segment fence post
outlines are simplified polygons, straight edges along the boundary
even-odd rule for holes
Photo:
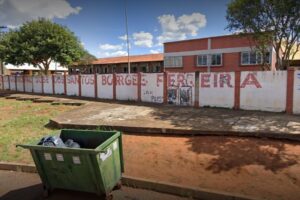
[[[137,82],[137,96],[138,94],[137,98],[138,96],[137,101],[140,102],[141,102],[141,88],[142,90],[141,86],[142,88],[141,81],[142,73],[140,72],[138,72],[137,77],[138,75],[137,79],[138,77]]]
[[[240,109],[240,86],[241,82],[240,84],[241,78],[241,71],[235,71],[235,79],[234,94],[234,109]]]
[[[1,79],[2,83],[2,89],[4,90],[5,89],[4,86],[4,77],[6,76],[1,75],[2,77],[2,81]]]
[[[200,95],[200,90],[199,77],[199,73],[197,70],[195,73],[195,95],[194,99],[195,99],[194,103],[194,107],[200,107],[199,100],[200,102],[199,93]]]
[[[79,74],[78,77],[78,88],[79,92],[78,96],[81,97],[81,90],[82,86],[81,88],[82,83],[81,78],[81,74]]]
[[[22,75],[23,83],[23,92],[25,92],[25,75]]]
[[[163,87],[163,103],[166,104],[168,103],[168,79],[167,81],[168,77],[168,72],[163,72],[164,74],[164,79],[163,84],[164,82]]]
[[[294,82],[294,72],[295,72],[294,68],[288,68],[287,73],[287,88],[286,105],[286,112],[289,114],[293,114],[293,104]]]
[[[66,77],[67,79],[66,75],[66,72],[64,72],[64,94],[67,95],[67,84]]]
[[[113,100],[116,100],[116,82],[117,84],[116,77],[116,73],[113,73]]]
[[[10,76],[9,74],[8,77],[9,88],[10,92],[11,90],[10,77]]]
[[[94,88],[95,92],[94,90],[95,98],[98,98],[98,86],[97,73],[94,73]]]
[[[41,80],[42,90],[42,94],[44,94],[44,77],[45,76],[41,75]]]
[[[14,76],[15,80],[15,90],[17,93],[17,76],[16,75]]]
[[[31,75],[32,83],[31,82],[32,86],[32,93],[34,93],[34,78],[33,77],[35,76]]]
[[[55,94],[55,76],[53,73],[51,77],[52,77],[52,92],[54,96]]]

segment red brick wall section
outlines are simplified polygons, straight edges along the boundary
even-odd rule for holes
[[[81,75],[78,75],[78,85],[79,93],[79,97],[83,96],[81,94],[81,90],[82,86],[81,88],[82,83],[81,79]]]
[[[95,98],[99,97],[98,96],[98,82],[97,75],[95,72],[94,77],[94,85],[95,83],[94,87],[95,91],[94,90]]]
[[[113,100],[116,100],[116,73],[113,73]]]
[[[52,79],[52,93],[55,94],[55,76],[53,73],[51,77]]]
[[[200,39],[181,41],[169,43],[165,43],[164,46],[164,51],[165,53],[172,52],[191,51],[196,50],[204,50],[208,49],[208,39],[206,38],[202,39]]]
[[[42,94],[44,94],[44,77],[45,76],[41,75],[41,80],[42,90]]]
[[[25,92],[25,76],[23,74],[22,78],[23,84],[23,92]]]
[[[286,111],[288,114],[292,114],[293,112],[293,100],[294,84],[294,68],[289,68],[287,71],[287,92],[286,107]]]
[[[240,107],[240,89],[241,77],[241,73],[240,71],[236,71],[235,74],[235,84],[234,88],[235,86],[234,90],[235,88],[234,93],[234,109],[239,109]]]
[[[64,72],[64,92],[66,96],[67,94],[67,81],[66,78],[67,80],[66,73],[66,72]]]
[[[138,89],[137,87],[137,94],[138,92],[137,97],[138,97],[137,100],[139,103],[141,100],[141,86],[142,88],[141,81],[141,72],[138,72],[137,77],[138,75],[137,85]]]
[[[168,73],[166,72],[164,72],[164,76],[163,89],[163,100],[164,104],[167,104],[168,95],[167,90],[168,86],[167,83],[167,79]]]

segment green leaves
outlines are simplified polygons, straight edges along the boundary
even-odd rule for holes
[[[10,63],[14,65],[21,65],[25,63],[31,64],[35,66],[39,65],[43,66],[45,70],[44,72],[47,73],[51,61],[57,62],[63,65],[67,66],[74,62],[79,61],[82,56],[86,54],[86,52],[75,35],[68,28],[52,22],[50,20],[40,19],[23,24],[18,30],[11,30],[3,36],[0,42],[0,58],[2,58],[5,63]]]

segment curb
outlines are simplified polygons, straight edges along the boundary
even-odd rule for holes
[[[204,189],[200,189],[192,187],[185,187],[181,186],[181,185],[146,179],[137,178],[123,175],[122,178],[122,184],[129,187],[150,190],[159,192],[166,193],[178,196],[191,198],[205,200],[254,200],[254,199],[246,196],[240,195],[236,195],[225,192],[221,192],[212,190]],[[7,170],[20,172],[31,173],[37,173],[36,167],[33,165],[31,165],[16,163],[0,162],[0,170]]]
[[[128,133],[129,134],[134,134],[139,133],[140,135],[155,134],[153,135],[180,136],[223,136],[246,137],[264,138],[275,139],[282,139],[294,141],[300,142],[300,134],[295,134],[275,132],[251,132],[229,131],[223,131],[201,130],[196,130],[178,129],[162,128],[140,127],[120,126],[98,125],[72,124],[66,123],[60,123],[50,118],[48,125],[60,129],[95,129],[99,128],[116,130]]]

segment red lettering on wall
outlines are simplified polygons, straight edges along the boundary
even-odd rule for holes
[[[125,78],[125,83],[127,86],[131,85],[132,82],[131,77],[130,75],[126,75]]]
[[[231,74],[220,74],[220,87],[222,88],[224,87],[224,83],[225,84],[230,88],[234,87],[231,85]]]
[[[168,74],[168,87],[173,86],[174,86],[175,82],[174,76],[175,78],[175,74]]]
[[[135,73],[133,76],[132,74],[132,85],[136,86],[138,81],[137,76]]]
[[[123,78],[124,79],[122,75],[116,75],[116,79],[117,85],[124,85],[124,84],[123,80],[124,82]]]
[[[258,81],[254,73],[248,73],[246,77],[242,83],[241,86],[241,88],[244,88],[248,85],[255,85],[257,89],[258,88],[262,88],[262,87]]]
[[[148,82],[145,78],[146,75],[141,73],[141,84],[142,86],[146,86]]]
[[[211,74],[201,74],[201,87],[204,88],[210,88],[210,78]]]

